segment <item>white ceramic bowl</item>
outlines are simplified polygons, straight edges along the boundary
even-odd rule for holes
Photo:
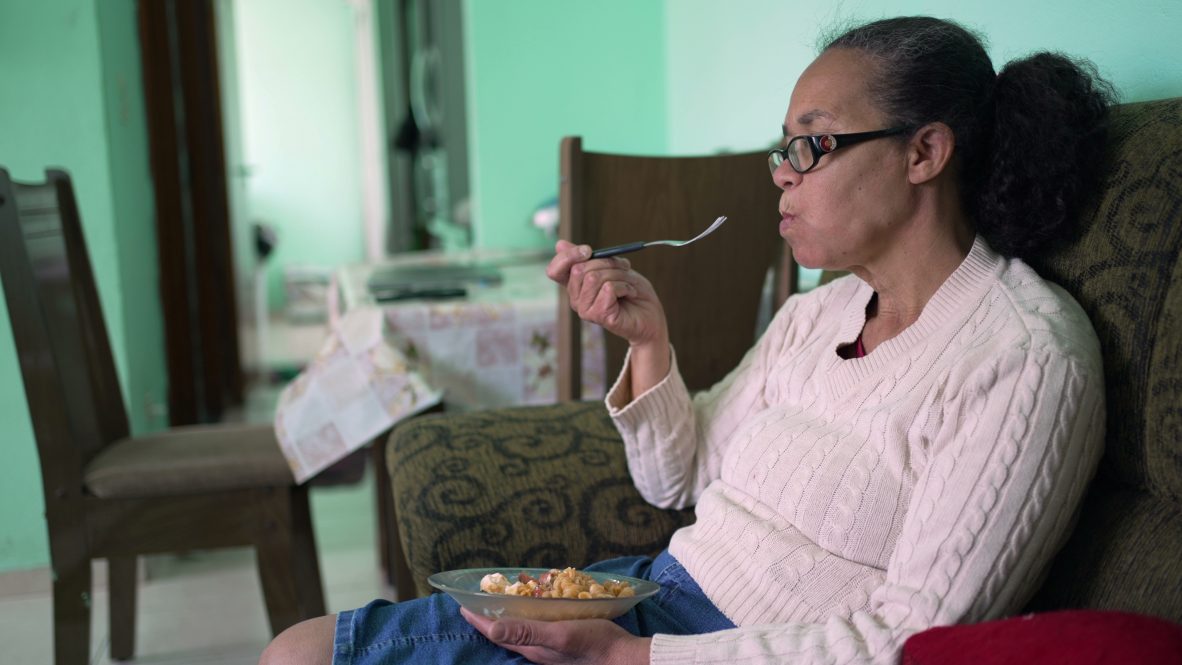
[[[494,618],[509,617],[550,621],[594,618],[613,619],[623,614],[640,601],[655,594],[661,588],[656,583],[632,577],[601,572],[583,571],[598,581],[616,580],[629,582],[636,595],[616,598],[564,599],[493,594],[480,591],[480,582],[485,575],[500,572],[513,581],[522,571],[536,578],[550,569],[540,568],[475,568],[442,572],[429,576],[428,581],[432,586],[448,594],[462,606],[475,613]]]

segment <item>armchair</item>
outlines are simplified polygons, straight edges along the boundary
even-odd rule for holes
[[[1040,273],[1071,291],[1091,317],[1104,350],[1108,406],[1106,453],[1071,537],[1056,558],[1028,609],[1090,608],[1131,611],[1182,622],[1182,446],[1182,153],[1182,98],[1124,105],[1115,112],[1108,180],[1083,218],[1082,233],[1033,263]],[[388,454],[400,533],[418,595],[429,593],[425,576],[443,569],[519,562],[523,565],[585,564],[602,557],[628,553],[652,553],[662,548],[673,530],[693,519],[688,512],[658,510],[646,504],[632,488],[623,458],[622,445],[601,403],[573,403],[423,419],[403,423],[392,434]]]

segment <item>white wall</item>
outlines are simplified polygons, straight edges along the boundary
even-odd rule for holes
[[[284,266],[303,264],[331,267],[362,260],[364,253],[363,202],[358,100],[354,55],[355,48],[354,11],[348,0],[236,0],[234,13],[243,156],[250,174],[246,186],[246,206],[252,218],[275,226],[279,236],[277,248],[267,263],[272,308],[282,304],[281,279]]]

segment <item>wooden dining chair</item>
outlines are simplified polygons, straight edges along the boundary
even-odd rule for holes
[[[301,620],[326,613],[306,486],[296,486],[270,426],[190,426],[132,437],[70,179],[64,171],[47,171],[46,183],[17,184],[0,168],[0,271],[40,460],[53,578],[54,659],[59,665],[88,663],[90,648],[91,559],[107,558],[110,605],[111,658],[119,661],[133,657],[136,595],[136,560],[139,555],[238,546],[253,546],[271,629],[274,634]]]
[[[565,137],[561,143],[560,218],[559,237],[596,248],[644,240],[692,238],[720,215],[729,219],[709,237],[683,248],[653,247],[627,255],[634,268],[647,277],[663,303],[680,371],[689,390],[706,389],[735,367],[755,340],[759,307],[769,269],[774,274],[771,306],[776,309],[796,287],[796,270],[787,245],[778,234],[777,189],[770,178],[765,152],[687,157],[656,157],[584,152],[580,137]],[[558,372],[560,402],[582,398],[581,326],[562,288],[559,307]],[[609,384],[620,371],[628,345],[625,341],[609,334],[605,339],[606,375]]]

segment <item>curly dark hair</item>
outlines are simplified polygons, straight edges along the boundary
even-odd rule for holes
[[[951,21],[929,17],[902,17],[877,21],[856,27],[826,41],[824,49],[847,48],[864,52],[878,67],[870,92],[893,126],[917,128],[932,122],[944,122],[955,134],[961,193],[968,216],[995,250],[1007,256],[1028,256],[1058,239],[1072,236],[1076,214],[1101,177],[1109,108],[1116,100],[1115,91],[1090,62],[1044,51],[1009,63],[997,75],[979,36]]]

